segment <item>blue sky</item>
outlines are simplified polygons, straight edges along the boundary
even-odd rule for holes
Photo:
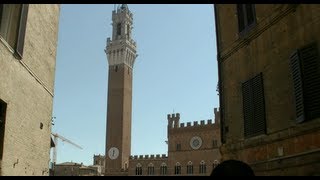
[[[150,4],[128,4],[129,8],[134,16],[133,38],[137,43],[137,50],[138,56],[135,62],[133,74],[133,94],[131,155],[167,154],[167,146],[165,142],[167,137],[167,114],[180,113],[180,122],[187,122],[214,119],[213,108],[220,106],[216,90],[218,75],[217,71],[214,17],[213,4],[162,4],[158,5]],[[104,50],[106,43],[106,38],[112,35],[111,17],[114,4],[78,5],[74,4],[66,5],[61,5],[57,57],[53,113],[55,125],[52,130],[82,147],[82,150],[75,147],[65,142],[59,141],[57,149],[57,163],[71,161],[91,165],[93,161],[93,154],[105,154],[105,144],[106,124],[108,64]]]

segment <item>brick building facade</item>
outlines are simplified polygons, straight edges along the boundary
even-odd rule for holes
[[[137,176],[141,175],[144,176],[152,175],[161,176],[186,176],[184,175],[193,176],[193,175],[200,176],[205,176],[209,175],[214,167],[220,163],[221,159],[219,148],[221,144],[220,137],[220,115],[219,111],[216,107],[214,110],[215,116],[214,122],[210,119],[206,121],[205,120],[191,122],[184,123],[180,123],[180,113],[172,114],[168,114],[168,129],[167,133],[168,139],[168,150],[166,154],[132,155],[129,158],[128,168],[120,170],[122,175]],[[105,156],[99,155],[94,155],[94,165],[103,166],[105,162]]]
[[[223,160],[230,159],[238,159],[249,163],[257,175],[319,175],[320,163],[320,64],[319,56],[320,40],[318,33],[320,29],[320,5],[304,4],[246,4],[231,4],[225,5],[219,4],[214,6],[215,10],[218,54],[219,84],[221,119],[221,134],[222,142],[221,151]]]
[[[219,163],[221,159],[219,149],[220,144],[221,146],[220,137],[220,127],[219,112],[217,108],[214,109],[215,117],[215,122],[213,123],[211,119],[207,120],[201,120],[200,123],[197,121],[184,123],[180,123],[180,113],[172,114],[168,114],[168,124],[167,128],[168,144],[168,154],[148,155],[130,156],[128,175],[155,175],[160,176],[164,175],[177,176],[192,176],[196,175],[205,176],[209,175],[214,167]]]
[[[60,5],[30,4],[0,4],[0,175],[48,175],[49,173],[51,126],[56,58]]]

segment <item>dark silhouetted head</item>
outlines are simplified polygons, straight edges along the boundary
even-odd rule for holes
[[[253,171],[249,165],[241,161],[235,160],[228,160],[224,161],[212,170],[211,176],[254,176],[254,172]]]

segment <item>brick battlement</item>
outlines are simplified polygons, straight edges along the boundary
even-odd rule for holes
[[[208,119],[207,121],[203,120],[190,122],[182,123],[181,122],[178,128],[191,127],[202,126],[211,125],[215,124],[212,122],[212,119]]]
[[[136,155],[132,156],[132,154],[129,158],[131,159],[138,160],[155,159],[163,159],[167,158],[167,155],[165,154],[159,155],[161,154],[155,154],[157,155],[151,154],[153,155],[138,155],[140,156]]]
[[[220,122],[220,113],[218,109],[219,108],[214,108],[214,113],[215,119],[214,124],[212,120],[213,119],[208,119],[207,121],[203,120],[190,122],[184,123],[179,123],[180,119],[180,115],[179,113],[173,114],[169,114],[167,115],[168,123],[168,129],[184,128],[199,127],[207,126],[218,125]]]

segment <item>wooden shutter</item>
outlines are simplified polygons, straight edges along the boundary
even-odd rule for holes
[[[252,25],[250,24],[254,23],[254,17],[255,19],[254,10],[254,5],[252,4],[247,4],[245,5],[246,9],[246,14],[247,26]]]
[[[3,9],[3,4],[0,4],[0,28],[1,26],[2,17]]]
[[[253,78],[252,81],[253,96],[254,108],[254,123],[253,135],[264,134],[266,133],[266,129],[265,110],[265,104],[264,95],[263,80],[262,73],[260,73],[260,74]]]
[[[237,4],[237,10],[238,24],[239,32],[243,31],[245,27],[244,15],[243,4]]]
[[[304,121],[305,120],[304,107],[303,89],[303,85],[301,67],[300,63],[299,52],[297,51],[290,56],[291,68],[293,80],[294,90],[295,105],[296,111],[296,122],[298,122],[299,123]]]
[[[243,104],[244,126],[244,135],[246,138],[266,133],[265,107],[264,97],[263,82],[262,73],[260,73],[260,74],[246,82],[242,84],[243,98]]]
[[[17,54],[19,59],[22,59],[23,55],[24,43],[25,37],[26,27],[28,12],[28,4],[23,4],[22,7],[20,17],[19,27],[18,34],[16,49],[16,54]]]
[[[0,99],[0,160],[2,160],[3,152],[4,135],[5,131],[5,124],[6,114],[7,104]]]
[[[250,136],[251,132],[254,127],[254,123],[253,125],[254,119],[254,106],[252,92],[252,81],[250,80],[242,84],[243,100],[243,106],[244,124],[244,136],[246,137]]]
[[[305,112],[306,116],[306,120],[312,120],[312,119],[320,117],[320,64],[317,45],[313,43],[301,49],[300,48],[299,54],[301,62],[302,71],[303,87],[303,93]]]

